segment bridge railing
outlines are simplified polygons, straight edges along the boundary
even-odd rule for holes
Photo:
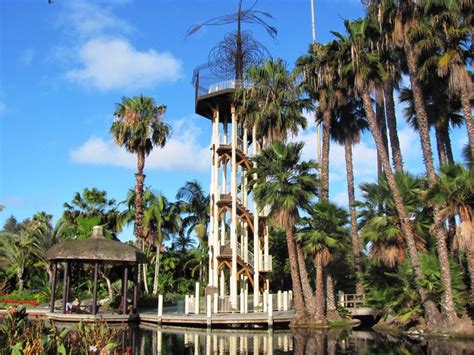
[[[338,292],[338,301],[339,305],[345,308],[349,309],[353,309],[360,308],[365,306],[365,295],[363,294],[347,294],[342,292]]]

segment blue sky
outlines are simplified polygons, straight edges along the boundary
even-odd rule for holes
[[[177,189],[190,179],[198,179],[207,190],[209,185],[209,150],[210,128],[209,121],[194,114],[194,90],[191,83],[193,69],[206,61],[209,50],[223,38],[224,33],[234,29],[230,26],[206,28],[186,40],[184,36],[186,29],[192,24],[235,11],[237,1],[209,0],[115,0],[103,1],[55,0],[52,5],[45,0],[0,1],[0,204],[7,206],[0,216],[0,226],[10,214],[21,220],[43,210],[58,218],[63,210],[63,203],[71,200],[75,192],[94,187],[106,190],[111,198],[121,201],[134,183],[135,158],[113,145],[109,133],[115,105],[122,97],[143,94],[167,105],[166,121],[173,126],[173,135],[165,149],[156,149],[146,161],[146,184],[174,199]],[[292,67],[296,58],[306,52],[311,39],[310,0],[260,0],[256,9],[271,12],[279,32],[275,41],[257,26],[247,26],[274,57],[281,57]],[[331,38],[330,30],[343,31],[342,19],[363,16],[364,9],[358,0],[315,0],[317,39],[324,42]],[[367,135],[355,150],[355,171],[357,182],[373,179],[375,170],[375,152],[371,137]],[[331,153],[331,197],[340,204],[346,204],[343,148],[334,146]],[[414,172],[422,172],[423,168],[416,135],[400,122],[400,133],[407,166]],[[314,130],[313,126],[296,138],[307,142],[305,156],[313,159],[315,155]],[[456,154],[466,140],[464,132],[455,131],[453,143]],[[128,229],[121,237],[125,240],[132,236]]]

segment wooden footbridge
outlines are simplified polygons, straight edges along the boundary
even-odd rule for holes
[[[340,292],[338,295],[338,304],[348,310],[354,318],[365,317],[371,317],[375,318],[379,315],[378,311],[370,307],[366,306],[365,294],[347,294]]]

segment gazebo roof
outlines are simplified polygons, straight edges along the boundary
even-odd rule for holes
[[[102,232],[102,227],[97,226],[93,228],[93,233],[90,238],[82,240],[73,240],[55,245],[47,251],[46,258],[51,261],[71,261],[76,260],[86,263],[99,261],[110,264],[123,263],[135,264],[148,262],[146,255],[136,247],[116,241],[105,239]]]

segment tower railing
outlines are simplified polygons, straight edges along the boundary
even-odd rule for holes
[[[229,147],[232,143],[231,140],[231,136],[228,134],[222,133],[218,135],[218,142],[219,146],[224,145],[228,145]],[[241,137],[237,137],[237,148],[243,151],[243,140]]]
[[[192,83],[195,88],[195,96],[196,100],[200,97],[211,94],[230,89],[238,89],[242,87],[248,88],[251,86],[251,82],[247,80],[235,79],[235,74],[229,74],[225,75],[216,73],[216,71],[211,68],[206,64],[198,66],[194,71]]]

